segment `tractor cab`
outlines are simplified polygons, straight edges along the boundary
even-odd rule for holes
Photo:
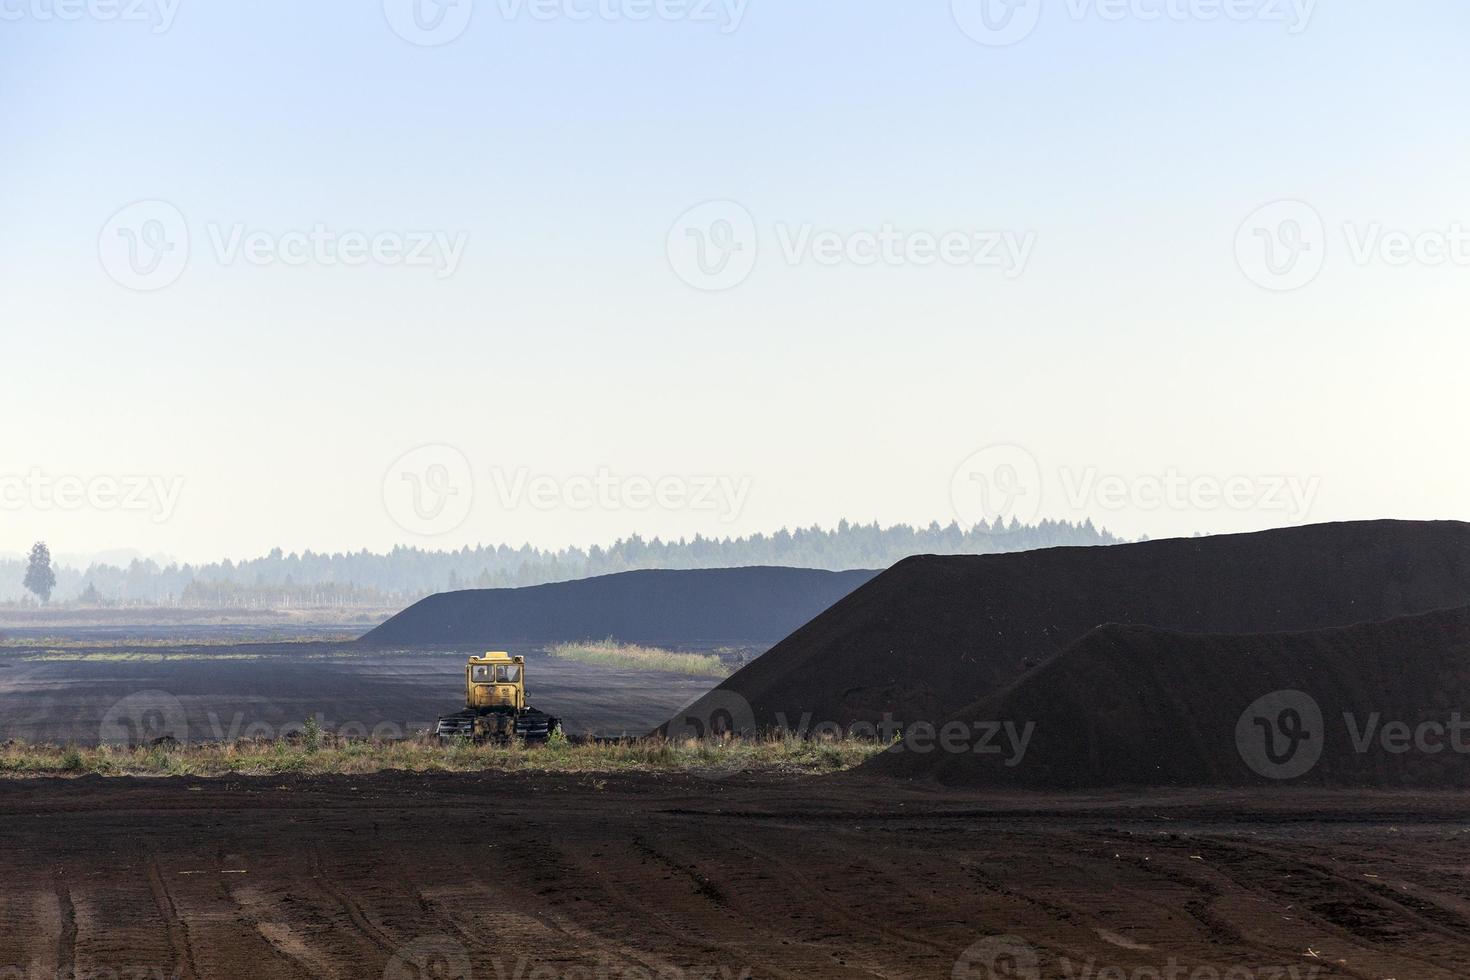
[[[525,708],[524,656],[513,657],[504,652],[490,652],[481,657],[470,658],[466,670],[466,707],[470,709],[501,709],[518,712]]]

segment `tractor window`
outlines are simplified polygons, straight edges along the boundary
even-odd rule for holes
[[[488,684],[493,682],[493,667],[482,665],[476,665],[471,668],[471,677],[472,683],[479,684]]]
[[[520,671],[522,669],[518,666],[501,666],[496,668],[496,679],[498,683],[509,683],[513,684],[520,682]]]

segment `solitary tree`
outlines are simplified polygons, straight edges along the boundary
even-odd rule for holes
[[[44,542],[37,542],[30,552],[29,563],[24,580],[25,588],[39,597],[43,603],[47,603],[56,584],[56,577],[51,565],[51,555],[48,548]]]

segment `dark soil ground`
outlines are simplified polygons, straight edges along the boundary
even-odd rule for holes
[[[303,779],[17,781],[0,783],[0,975],[220,978],[305,977],[607,978],[662,977],[1182,977],[1205,966],[1230,978],[1341,977],[1441,980],[1466,976],[1470,955],[1470,836],[1464,796],[1195,791],[1152,795],[990,796],[907,787],[860,777],[799,781],[769,776],[710,781],[693,776],[386,775]]]
[[[242,737],[276,737],[301,726],[306,717],[319,714],[324,731],[355,737],[404,737],[431,726],[439,716],[463,708],[465,657],[482,649],[425,651],[363,650],[350,643],[302,643],[192,646],[188,644],[124,645],[62,650],[59,654],[89,659],[26,659],[44,653],[47,647],[0,649],[0,738],[55,744],[97,744],[105,718],[154,727],[183,741],[224,741]],[[643,734],[709,689],[714,679],[588,665],[558,660],[533,650],[510,647],[528,657],[528,689],[533,705],[563,718],[569,734]],[[173,658],[159,662],[114,659],[126,654]],[[181,712],[187,732],[178,732],[175,716]]]

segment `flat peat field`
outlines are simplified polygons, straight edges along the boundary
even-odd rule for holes
[[[697,977],[1345,977],[1432,980],[1464,977],[1470,958],[1470,835],[1463,796],[1208,792],[1121,796],[1000,797],[929,791],[849,773],[834,777],[526,774],[382,775],[349,777],[18,780],[1,782],[0,976],[604,978]]]
[[[32,743],[94,745],[102,741],[136,741],[167,736],[190,742],[279,737],[301,726],[308,716],[318,716],[324,732],[352,737],[404,738],[463,706],[465,658],[483,649],[386,650],[358,647],[346,641],[234,642],[69,635],[54,642],[12,634],[0,651],[0,742],[13,739]],[[570,734],[644,734],[707,691],[718,679],[591,665],[556,659],[534,648],[511,647],[528,658],[528,690],[533,705],[561,717]]]

